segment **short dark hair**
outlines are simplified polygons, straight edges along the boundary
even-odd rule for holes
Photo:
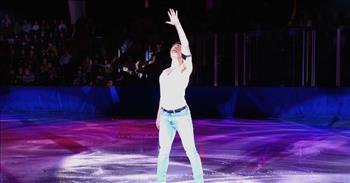
[[[177,41],[178,42],[175,42],[171,45],[173,46],[177,44],[181,45],[181,42]]]

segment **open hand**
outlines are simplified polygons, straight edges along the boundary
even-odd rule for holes
[[[178,16],[178,12],[176,9],[176,11],[173,9],[169,9],[168,13],[170,21],[166,21],[167,24],[174,25],[174,26],[180,23],[179,20]]]

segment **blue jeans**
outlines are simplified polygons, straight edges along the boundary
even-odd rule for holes
[[[160,114],[159,144],[159,152],[157,166],[157,182],[166,182],[166,175],[168,167],[169,161],[169,157],[172,145],[175,135],[176,131],[178,132],[182,142],[182,144],[190,161],[192,168],[193,177],[195,183],[203,183],[203,173],[201,161],[198,153],[195,146],[193,128],[191,115],[190,111],[187,106],[185,109],[179,112],[175,113],[168,113],[161,109]]]

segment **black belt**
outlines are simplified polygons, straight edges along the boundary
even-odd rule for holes
[[[166,112],[171,113],[176,113],[180,112],[185,109],[186,109],[187,106],[183,106],[183,107],[177,109],[171,110],[164,109],[163,106],[161,109]]]

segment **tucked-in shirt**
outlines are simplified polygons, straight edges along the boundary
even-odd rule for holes
[[[179,66],[172,68],[165,69],[161,74],[159,78],[160,88],[160,106],[166,109],[170,110],[177,109],[186,105],[187,105],[187,103],[185,99],[185,91],[188,85],[190,76],[192,69],[192,64],[190,61],[187,65],[186,63],[186,69],[182,71],[183,67]],[[168,69],[174,69],[168,75]],[[189,61],[187,60],[192,58],[187,58],[184,62]]]

